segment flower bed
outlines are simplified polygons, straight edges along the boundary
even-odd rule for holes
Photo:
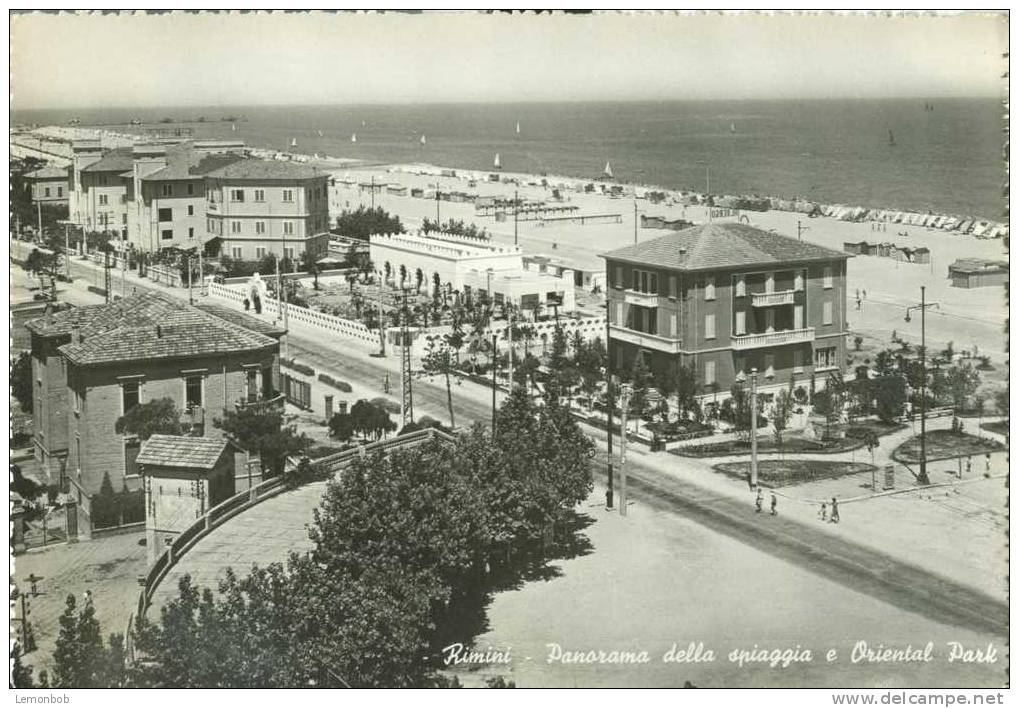
[[[935,430],[926,433],[926,458],[928,462],[933,461],[980,455],[1005,449],[1004,445],[996,441],[950,430]],[[914,464],[919,462],[920,436],[916,436],[901,444],[892,454],[893,459],[904,464]]]
[[[777,444],[773,436],[759,436],[757,446],[759,454],[781,453],[786,454],[836,454],[861,448],[864,444],[862,440],[857,438],[849,438],[833,440],[816,440],[801,438],[791,438],[783,440],[781,447]],[[719,457],[733,455],[751,455],[751,446],[749,440],[729,440],[720,442],[686,446],[674,449],[672,453],[680,456],[702,458]]]
[[[778,487],[868,472],[875,468],[871,464],[822,460],[763,460],[758,462],[758,479],[761,484],[772,487]],[[748,480],[750,472],[750,462],[739,462],[716,464],[713,469],[726,475],[741,480]]]
[[[325,373],[319,373],[318,380],[342,392],[347,393],[352,392],[352,388],[349,382],[337,380]]]

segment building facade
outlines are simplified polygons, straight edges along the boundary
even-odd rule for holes
[[[68,184],[69,169],[52,166],[47,166],[25,175],[26,185],[29,190],[33,204],[52,205],[67,205],[69,201]]]
[[[167,435],[153,435],[143,445],[137,459],[143,481],[146,527],[146,545],[150,567],[170,542],[211,508],[234,495],[237,469],[244,466],[243,453],[227,440]]]
[[[284,161],[246,159],[212,170],[206,175],[205,194],[206,230],[209,239],[218,239],[220,254],[239,260],[258,260],[271,253],[279,257],[298,259],[306,252],[316,257],[327,255],[329,240],[328,174],[308,165]]]
[[[725,398],[733,384],[746,383],[753,369],[757,370],[758,389],[767,394],[789,385],[790,380],[804,382],[814,376],[822,381],[827,372],[844,369],[846,353],[846,254],[749,226],[732,223],[708,223],[604,254],[608,280],[609,357],[615,374],[630,372],[639,356],[660,381],[674,365],[694,367],[701,397]]]
[[[91,501],[107,479],[114,490],[137,491],[142,483],[137,461],[141,442],[132,436],[116,433],[116,421],[137,404],[168,397],[182,413],[182,420],[192,436],[220,437],[222,433],[212,423],[227,408],[251,405],[275,405],[282,400],[277,394],[279,342],[261,322],[238,313],[225,320],[212,312],[156,293],[145,293],[109,304],[74,309],[34,320],[28,325],[33,334],[33,369],[41,395],[47,393],[36,423],[36,455],[47,458],[49,468],[63,474],[60,480],[76,507],[76,530],[83,536],[91,530]]]
[[[441,287],[458,292],[490,292],[497,303],[510,302],[528,311],[556,303],[565,312],[575,310],[574,272],[566,268],[552,273],[535,261],[525,261],[519,247],[494,244],[445,233],[419,233],[413,234],[380,234],[370,236],[370,259],[383,279],[387,277],[392,284],[399,285],[401,276],[405,276],[404,285],[412,288],[416,286],[419,269],[423,281],[422,290],[432,290],[436,277]]]

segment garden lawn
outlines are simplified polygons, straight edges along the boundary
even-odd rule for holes
[[[928,462],[932,461],[979,455],[1004,449],[1002,443],[986,438],[981,438],[965,433],[954,432],[950,430],[934,430],[926,433],[926,458]],[[920,443],[919,435],[906,441],[893,452],[892,458],[904,464],[918,463]]]
[[[780,448],[772,435],[762,436],[758,438],[758,453],[821,454],[835,454],[858,449],[864,445],[862,439],[847,437],[845,439],[824,441],[801,438],[789,438],[784,440]],[[728,441],[686,446],[674,449],[669,452],[678,456],[703,458],[718,457],[733,455],[749,455],[751,451],[750,442],[741,440]]]
[[[778,487],[868,472],[875,468],[871,465],[864,463],[818,460],[792,459],[788,460],[762,460],[758,462],[758,476],[761,484],[772,487]],[[750,462],[721,463],[714,465],[713,469],[736,479],[747,480],[750,473]]]
[[[1007,420],[1004,421],[996,421],[988,423],[983,423],[981,427],[986,430],[1003,435],[1009,435],[1009,424]]]

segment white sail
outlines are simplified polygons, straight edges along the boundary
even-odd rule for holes
[[[494,167],[497,169],[501,169],[501,163],[500,156],[497,152],[495,155],[494,162]]]
[[[427,143],[426,136],[424,135],[422,135],[420,139],[420,143],[423,145]]]
[[[604,170],[604,176],[607,177],[611,178],[613,177],[613,173],[609,161],[607,161]]]
[[[519,135],[521,133],[520,124],[518,121],[516,124],[516,133]]]
[[[231,126],[232,131],[236,131],[236,125],[234,124],[232,124],[232,128]]]
[[[364,120],[362,120],[361,123],[362,127],[366,127],[364,126],[366,125]]]
[[[736,127],[734,122],[731,122],[730,129],[731,133],[736,133]]]
[[[317,132],[319,137],[323,137],[323,132],[322,130],[318,130]]]
[[[297,147],[297,142],[296,138],[292,138],[290,145],[290,147]]]
[[[356,143],[357,141],[356,133],[353,133],[351,137],[351,141],[352,143]]]

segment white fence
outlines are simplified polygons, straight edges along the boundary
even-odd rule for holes
[[[334,334],[371,344],[379,341],[378,333],[369,329],[362,323],[341,318],[304,307],[288,304],[286,309],[289,320],[313,326]],[[244,289],[229,287],[212,281],[209,285],[209,294],[239,303],[243,302],[245,295]],[[274,298],[267,297],[262,302],[263,310],[269,314],[280,315],[280,303]]]

